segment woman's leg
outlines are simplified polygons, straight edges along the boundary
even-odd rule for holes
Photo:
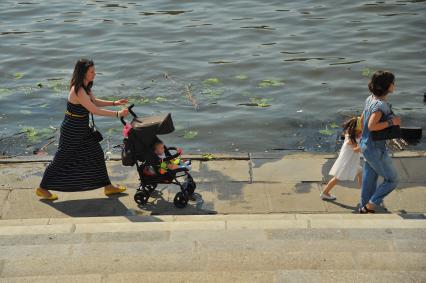
[[[364,165],[362,179],[361,191],[361,195],[360,206],[362,207],[365,205],[367,205],[371,197],[374,193],[376,189],[377,185],[378,174],[376,172],[372,166],[371,168],[371,166],[367,160],[366,160]]]
[[[370,202],[376,205],[380,205],[383,201],[384,197],[385,197],[391,192],[395,189],[398,183],[398,179],[397,172],[394,166],[391,158],[386,151],[380,160],[381,165],[378,174],[384,178],[383,182],[378,186],[374,194],[370,199]]]

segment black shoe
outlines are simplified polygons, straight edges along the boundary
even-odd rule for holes
[[[360,207],[358,211],[359,211],[360,214],[375,213],[375,210],[372,210],[368,209],[366,205],[365,205],[361,207]]]

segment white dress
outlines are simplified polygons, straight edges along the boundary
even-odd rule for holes
[[[354,151],[352,146],[350,143],[349,135],[345,135],[345,140],[342,147],[338,157],[331,169],[329,173],[330,175],[334,176],[339,180],[354,180],[357,174],[362,171],[362,167],[360,165],[360,160],[361,154]],[[358,145],[360,140],[357,140]]]

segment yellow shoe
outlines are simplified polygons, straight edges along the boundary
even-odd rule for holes
[[[51,194],[49,197],[46,197],[44,193],[42,192],[40,188],[37,188],[36,191],[36,195],[40,197],[41,199],[53,201],[58,199],[58,196],[56,194],[52,193]]]
[[[118,185],[117,188],[105,188],[104,192],[107,196],[109,195],[121,193],[125,191],[126,191],[126,187],[121,185]]]

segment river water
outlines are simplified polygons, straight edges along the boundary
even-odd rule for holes
[[[310,151],[336,151],[341,122],[349,115],[359,115],[368,94],[367,84],[372,72],[377,69],[392,70],[396,76],[397,91],[389,97],[396,113],[401,116],[405,126],[424,126],[426,117],[424,101],[426,70],[426,1],[256,1],[252,0],[220,1],[65,1],[1,0],[0,5],[0,147],[2,155],[29,154],[52,141],[46,151],[53,154],[57,144],[58,128],[63,119],[69,82],[75,61],[82,56],[95,60],[97,72],[93,93],[100,98],[115,99],[126,97],[136,104],[135,111],[141,116],[172,112],[176,132],[163,137],[167,144],[181,146],[189,152],[240,152],[303,148]],[[106,150],[121,142],[121,123],[114,118],[96,117],[97,123],[106,137],[103,146]],[[415,149],[426,149],[424,137]]]

